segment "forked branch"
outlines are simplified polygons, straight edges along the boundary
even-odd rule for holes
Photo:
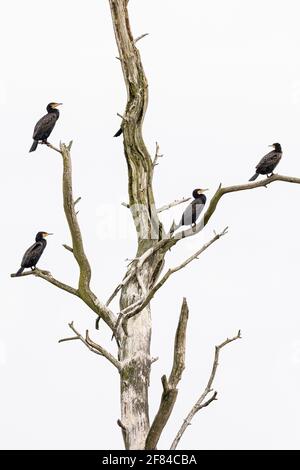
[[[71,330],[77,335],[75,336],[69,337],[59,340],[59,344],[60,343],[68,341],[79,340],[92,352],[96,354],[100,355],[104,357],[116,367],[120,373],[121,369],[121,363],[110,353],[104,348],[97,343],[94,342],[89,336],[88,330],[86,330],[86,334],[84,338],[79,332],[78,332],[74,326],[73,322],[67,324]]]
[[[212,389],[213,384],[216,374],[219,363],[219,357],[221,349],[228,344],[236,340],[241,338],[241,334],[240,329],[237,335],[231,338],[227,338],[224,342],[219,345],[215,347],[215,352],[213,364],[211,373],[208,382],[204,391],[199,398],[187,416],[184,420],[182,425],[179,430],[170,448],[170,449],[175,450],[179,442],[187,428],[191,423],[191,421],[197,412],[199,412],[202,408],[206,407],[215,400],[217,399],[217,392]],[[207,396],[212,392],[212,396],[206,400]]]
[[[210,241],[205,244],[191,256],[184,261],[179,265],[173,268],[170,268],[164,275],[150,290],[143,299],[137,300],[135,307],[134,305],[127,307],[126,312],[123,311],[119,314],[124,317],[125,324],[132,316],[136,315],[142,311],[150,302],[158,290],[164,285],[171,275],[182,269],[194,260],[196,259],[215,242],[227,233],[228,229],[227,227],[220,233],[216,234]],[[119,318],[116,325],[120,322]]]
[[[96,313],[113,329],[115,321],[114,314],[103,304],[99,300],[90,288],[91,272],[91,268],[84,249],[81,231],[79,225],[75,208],[76,203],[81,199],[74,200],[73,196],[72,177],[72,165],[70,152],[72,141],[68,146],[62,143],[60,145],[60,149],[63,159],[63,192],[64,210],[68,224],[72,240],[72,251],[80,269],[78,288],[79,297]]]
[[[254,189],[262,187],[266,187],[270,184],[276,181],[279,181],[296,184],[300,184],[300,178],[275,174],[269,178],[265,178],[259,181],[251,182],[244,184],[225,187],[222,188],[221,183],[212,198],[202,220],[197,224],[194,230],[190,228],[181,232],[176,236],[179,238],[186,238],[192,236],[196,234],[203,229],[204,225],[205,227],[215,211],[220,200],[225,194],[242,191]]]
[[[90,290],[91,270],[90,265],[84,250],[82,237],[75,210],[75,205],[79,202],[81,198],[73,199],[72,176],[72,168],[70,152],[72,145],[72,140],[67,147],[65,143],[60,143],[60,149],[55,148],[52,144],[47,143],[47,146],[61,154],[63,159],[63,193],[64,209],[72,239],[72,247],[67,245],[63,245],[68,251],[72,252],[78,264],[80,272],[78,288],[76,289],[55,279],[50,272],[37,269],[23,273],[19,276],[11,273],[11,277],[22,277],[30,275],[34,275],[43,279],[63,290],[79,297],[99,316],[106,322],[111,329],[114,329],[115,321],[115,316],[111,310],[101,303],[94,293]]]

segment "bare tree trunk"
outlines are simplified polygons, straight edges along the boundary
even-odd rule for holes
[[[123,334],[121,341],[119,358],[123,365],[120,376],[121,384],[121,421],[126,430],[123,433],[124,441],[126,449],[144,449],[149,427],[148,398],[148,389],[150,377],[151,362],[150,353],[151,329],[151,313],[149,305],[140,314],[135,316],[129,321],[127,334]],[[131,282],[124,290],[121,297],[121,306],[124,302],[132,304],[132,299],[136,298],[138,290],[137,282]]]
[[[156,238],[161,231],[155,207],[152,186],[153,163],[144,143],[142,135],[142,125],[148,102],[148,86],[138,50],[131,32],[127,8],[128,0],[110,0],[110,4],[116,40],[128,95],[126,110],[122,124],[124,143],[124,151],[128,167],[129,181],[128,189],[129,197],[129,204],[135,223],[138,239],[137,258],[157,242]],[[129,319],[126,325],[118,335],[119,345],[119,359],[123,365],[121,376],[121,424],[126,449],[144,449],[146,439],[149,429],[148,392],[151,364],[150,352],[151,330],[151,317],[150,304],[138,314]],[[161,256],[153,255],[121,290],[120,307],[123,310],[133,304],[150,290],[161,264]],[[134,268],[130,267],[128,273]]]

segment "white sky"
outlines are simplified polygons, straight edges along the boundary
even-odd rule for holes
[[[93,267],[93,288],[104,302],[123,275],[127,258],[134,257],[135,239],[129,213],[119,204],[127,199],[126,165],[122,152],[122,141],[111,138],[120,123],[116,113],[124,110],[126,95],[113,34],[108,1],[53,0],[48,2],[12,0],[1,3],[0,25],[1,61],[0,89],[2,145],[0,188],[2,229],[1,233],[0,398],[0,447],[5,449],[122,448],[122,438],[115,421],[120,417],[118,377],[112,366],[76,342],[57,344],[58,339],[69,334],[67,323],[72,320],[81,331],[90,328],[92,338],[114,351],[109,331],[102,322],[100,332],[93,331],[95,317],[80,301],[36,278],[10,279],[9,274],[17,270],[23,253],[39,230],[55,231],[39,266],[50,270],[57,278],[75,285],[77,273],[75,261],[60,245],[70,240],[62,208],[61,183],[61,162],[58,155],[44,147],[29,155],[33,126],[51,100],[64,102],[51,142],[73,140],[74,194],[82,197],[79,216],[87,252]],[[167,266],[173,266],[198,249],[216,231],[229,225],[229,233],[187,269],[175,275],[153,301],[153,332],[152,355],[161,358],[153,366],[150,393],[152,418],[156,412],[161,396],[160,376],[170,371],[174,335],[182,297],[186,295],[190,307],[187,362],[175,410],[159,445],[167,449],[187,412],[207,382],[215,345],[242,329],[243,339],[223,349],[216,384],[220,399],[197,415],[180,443],[182,449],[299,448],[300,428],[300,408],[297,398],[300,392],[299,274],[299,187],[277,182],[269,187],[224,197],[210,223],[200,235],[182,243],[167,256]],[[281,142],[284,154],[278,170],[283,174],[300,176],[299,147],[300,94],[299,1],[228,1],[130,0],[130,11],[134,35],[150,32],[139,44],[150,87],[150,101],[143,134],[152,153],[157,139],[165,156],[155,170],[155,193],[158,206],[190,194],[195,187],[210,187],[209,197],[221,181],[224,185],[243,183],[253,174],[255,165],[272,142]],[[181,206],[163,217],[168,224],[183,211]]]

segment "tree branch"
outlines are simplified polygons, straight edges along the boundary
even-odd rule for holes
[[[61,154],[61,150],[60,150],[51,144],[52,143],[47,142],[43,142],[41,143],[46,145],[53,150]]]
[[[72,253],[73,253],[73,248],[67,245],[68,244],[63,244],[62,246],[68,251]]]
[[[159,146],[158,142],[156,142],[156,148],[155,155],[153,161],[153,169],[157,164],[158,166],[158,159],[163,157],[163,154],[159,154],[160,147]]]
[[[265,178],[259,181],[251,182],[245,184],[222,187],[220,183],[219,187],[212,198],[202,220],[197,224],[194,230],[191,228],[183,231],[176,235],[176,239],[186,238],[194,235],[200,232],[207,224],[211,217],[215,211],[218,204],[223,195],[230,193],[254,189],[262,187],[266,187],[270,184],[276,181],[280,181],[289,183],[300,184],[300,178],[280,175],[275,174],[269,178]]]
[[[134,41],[135,44],[139,41],[145,37],[149,35],[149,33],[145,33],[137,37]]]
[[[171,450],[175,450],[179,442],[187,428],[190,424],[195,414],[203,408],[207,406],[216,399],[217,393],[216,391],[213,391],[212,387],[216,374],[219,363],[219,357],[221,349],[228,344],[236,340],[241,338],[241,334],[240,329],[237,335],[232,338],[227,338],[224,342],[219,345],[215,347],[215,352],[213,364],[211,373],[208,382],[204,391],[191,410],[185,419],[176,436],[170,448]],[[214,392],[212,396],[206,401],[204,401],[209,393]]]
[[[72,247],[74,256],[78,264],[80,272],[78,287],[78,293],[80,298],[98,315],[100,315],[110,328],[114,329],[115,318],[114,314],[104,305],[99,300],[90,289],[91,271],[90,265],[84,250],[82,237],[75,210],[75,205],[79,202],[79,198],[74,201],[72,183],[72,165],[71,161],[70,150],[72,143],[70,142],[69,147],[62,143],[60,145],[60,149],[63,159],[63,191],[64,209],[72,240]]]
[[[115,316],[111,310],[101,303],[94,293],[90,290],[91,270],[90,265],[84,250],[82,237],[75,210],[75,205],[79,202],[81,198],[73,199],[72,176],[72,166],[70,152],[72,145],[72,140],[67,147],[65,143],[60,143],[60,150],[56,149],[53,145],[47,142],[47,146],[61,154],[63,159],[63,194],[64,210],[71,235],[72,241],[72,248],[67,245],[63,245],[67,250],[72,252],[78,264],[80,272],[78,286],[77,290],[55,279],[50,273],[36,269],[31,272],[24,272],[20,277],[33,274],[44,279],[59,288],[79,297],[99,316],[106,322],[109,327],[113,330],[116,321]],[[17,277],[14,273],[10,277]]]
[[[161,279],[162,280],[158,281],[146,295],[142,301],[137,301],[135,308],[131,308],[130,313],[127,309],[126,314],[124,320],[126,322],[133,316],[141,312],[149,303],[152,299],[156,293],[165,283],[171,275],[187,266],[187,265],[197,258],[216,241],[226,234],[227,234],[228,228],[227,226],[221,233],[215,235],[210,241],[205,244],[191,256],[179,265],[175,267],[168,270]],[[124,315],[124,310],[120,315]]]
[[[216,241],[227,233],[229,227],[227,227],[220,233],[215,235],[210,241],[205,244],[191,256],[179,265],[167,271],[163,277],[153,286],[149,292],[144,295],[138,300],[121,311],[118,316],[113,332],[112,339],[116,336],[122,320],[123,318],[123,326],[125,333],[127,330],[127,324],[128,320],[142,311],[150,302],[158,290],[162,287],[172,274],[182,269],[195,259],[196,259],[208,248]],[[135,260],[137,264],[124,280],[116,288],[106,303],[107,306],[117,294],[122,287],[136,274],[138,277],[138,272],[142,267],[145,260],[143,255],[141,258]],[[147,259],[149,255],[147,251],[145,254]]]
[[[270,184],[276,181],[288,182],[289,183],[300,184],[300,178],[280,175],[275,174],[269,178],[264,179],[256,182],[252,182],[240,185],[229,186],[223,188],[220,186],[211,200],[208,208],[205,214],[204,219],[204,225],[206,225],[216,208],[219,201],[224,194],[240,191],[248,190],[257,188],[262,187],[266,187]]]
[[[120,363],[114,356],[101,346],[90,339],[88,331],[87,329],[85,338],[76,330],[72,320],[72,322],[67,325],[71,328],[70,329],[77,335],[74,337],[60,339],[59,342],[60,343],[72,340],[79,340],[91,351],[96,354],[100,355],[104,357],[116,367],[119,371],[120,372],[122,368]]]
[[[169,209],[173,207],[184,203],[189,201],[192,198],[188,197],[190,198],[183,198],[179,200],[175,200],[172,202],[161,207],[157,209],[157,213],[160,213]],[[128,203],[122,202],[121,205],[129,209],[130,207],[130,205]]]
[[[160,213],[169,209],[173,207],[184,203],[189,201],[192,198],[188,197],[190,198],[183,198],[179,200],[175,200],[172,202],[161,207],[157,209],[157,212]]]
[[[19,275],[14,274],[16,273],[10,275],[12,278],[30,276],[28,275],[33,275],[35,276],[43,279],[55,286],[59,288],[76,296],[80,296],[78,290],[70,286],[55,279],[49,271],[41,270],[37,268],[36,268],[32,271],[28,271],[24,272]]]
[[[189,311],[185,297],[183,301],[174,344],[174,348],[173,365],[171,373],[168,380],[165,375],[162,377],[163,389],[160,406],[158,411],[147,436],[145,448],[147,450],[155,449],[165,426],[171,414],[177,398],[178,393],[177,386],[180,380],[185,367],[186,332]]]

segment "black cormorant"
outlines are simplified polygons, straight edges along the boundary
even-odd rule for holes
[[[282,151],[281,146],[279,143],[275,143],[269,146],[274,148],[274,150],[273,150],[264,156],[260,161],[256,167],[256,173],[251,177],[249,181],[253,181],[260,175],[258,174],[264,175],[268,175],[272,176],[275,168],[279,162],[282,156]]]
[[[40,258],[48,242],[44,239],[49,235],[52,235],[52,233],[42,232],[38,232],[35,239],[35,243],[26,251],[24,255],[21,263],[21,267],[16,274],[18,277],[22,273],[25,268],[31,268],[32,270],[36,268],[36,265]]]
[[[29,151],[30,152],[35,151],[38,145],[39,141],[42,141],[42,143],[47,143],[47,140],[51,133],[59,116],[59,109],[55,109],[63,103],[58,103],[50,102],[47,107],[47,114],[40,119],[35,126],[33,136],[34,141]]]
[[[208,190],[206,189],[202,189],[198,188],[193,191],[192,195],[194,199],[187,207],[181,217],[180,222],[171,229],[171,233],[172,232],[182,226],[186,225],[190,226],[195,225],[197,220],[202,212],[206,202],[206,196],[202,193]]]

